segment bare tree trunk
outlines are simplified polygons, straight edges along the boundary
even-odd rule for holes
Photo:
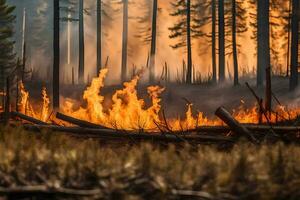
[[[101,24],[102,20],[101,13],[102,15],[102,9],[101,0],[97,0],[97,72],[96,74],[97,76],[102,67],[102,53],[101,49],[102,43],[102,28]]]
[[[187,62],[187,70],[186,79],[186,83],[191,84],[192,82],[192,56],[191,39],[191,7],[190,0],[187,0]]]
[[[267,68],[270,67],[270,42],[269,13],[269,0],[260,0],[258,1],[257,2],[257,86],[262,86],[264,82],[265,73]]]
[[[299,0],[292,0],[292,31],[291,50],[291,65],[290,84],[290,90],[294,90],[298,85],[298,49],[299,37],[298,33],[299,29]]]
[[[121,74],[121,80],[122,82],[126,81],[127,77],[127,57],[128,39],[128,0],[123,0],[123,28],[122,45],[122,57]]]
[[[26,35],[26,8],[24,8],[23,13],[23,19],[22,36],[22,75],[21,79],[23,83],[25,78],[26,62],[26,43],[25,39]]]
[[[84,65],[85,53],[84,36],[84,0],[79,0],[79,62],[78,75],[79,83],[82,84],[84,83]]]
[[[59,99],[59,93],[60,95],[59,88],[60,90],[59,86],[60,68],[60,34],[59,36],[60,28],[60,21],[59,0],[54,0],[54,26],[53,45],[53,108],[55,109],[59,109],[59,104],[60,106]]]
[[[151,44],[150,61],[150,70],[149,79],[150,83],[153,83],[155,80],[155,63],[156,45],[157,27],[157,14],[158,4],[157,0],[153,0],[153,8],[152,25],[152,29]]]
[[[215,0],[212,0],[212,74],[212,79],[213,83],[216,83],[217,81],[217,74],[216,57],[216,4]]]
[[[289,75],[290,61],[290,47],[291,31],[291,13],[292,7],[292,3],[291,1],[293,0],[289,0],[289,5],[288,16],[289,14],[288,19],[288,25],[287,30],[288,28],[287,33],[288,31],[287,46],[287,53],[286,64],[287,62],[286,69],[286,77],[290,76]]]
[[[238,68],[239,70],[238,61],[237,43],[236,34],[236,0],[232,0],[232,43],[233,55],[234,73],[234,84],[235,86],[239,85],[239,75]]]
[[[224,13],[224,0],[219,0],[218,8],[219,18],[219,55],[219,81],[222,82],[225,80],[225,30]]]

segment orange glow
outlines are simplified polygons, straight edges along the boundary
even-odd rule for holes
[[[138,83],[139,77],[137,76],[130,81],[125,83],[123,89],[116,91],[111,98],[112,103],[110,108],[105,110],[103,106],[104,98],[101,94],[101,90],[104,86],[104,80],[108,70],[104,69],[100,73],[98,78],[94,78],[91,84],[84,93],[83,98],[86,102],[86,106],[75,110],[75,101],[71,99],[67,99],[62,107],[65,114],[111,128],[129,130],[142,130],[146,131],[157,130],[170,130],[174,131],[194,129],[200,126],[214,126],[223,124],[220,120],[215,118],[211,119],[205,117],[204,113],[200,112],[195,116],[193,115],[192,104],[188,105],[186,114],[184,119],[164,119],[160,117],[161,109],[160,101],[161,102],[160,94],[165,90],[158,86],[152,86],[148,87],[148,93],[151,100],[151,105],[148,107],[145,106],[145,101],[138,98],[136,87]],[[257,106],[247,109],[243,106],[243,100],[241,105],[237,110],[233,110],[233,115],[240,123],[259,123],[259,116]],[[262,115],[262,122],[276,122],[296,118],[300,110],[287,111],[285,107],[280,106],[275,109],[275,112],[268,116],[268,120]]]
[[[20,98],[21,98],[18,104],[19,110],[22,113],[29,116],[40,120],[46,122],[48,121],[49,113],[49,108],[50,100],[47,95],[46,88],[43,88],[42,91],[42,100],[43,100],[41,109],[39,110],[34,109],[29,99],[30,98],[29,93],[25,88],[23,83],[22,82],[19,84]]]

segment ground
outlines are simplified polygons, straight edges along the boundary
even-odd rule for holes
[[[300,147],[296,145],[289,145],[280,143],[257,146],[242,141],[231,148],[224,149],[219,145],[202,146],[174,145],[143,143],[110,143],[99,140],[84,140],[50,132],[38,134],[25,131],[21,128],[10,128],[0,127],[0,194],[8,199],[18,199],[34,195],[39,199],[186,199],[299,199],[300,175]],[[33,193],[27,192],[22,195],[14,193],[7,194],[7,190],[13,188],[21,190],[27,186],[40,187],[49,187],[49,193],[37,192]],[[85,198],[70,195],[76,192],[96,193]],[[70,193],[63,195],[62,192]]]

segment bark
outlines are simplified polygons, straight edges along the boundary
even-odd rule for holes
[[[151,44],[150,61],[150,70],[149,79],[150,83],[153,83],[155,80],[155,70],[156,56],[155,58],[156,52],[156,46],[157,28],[157,20],[158,0],[153,0],[153,10],[152,23],[152,27]]]
[[[121,81],[124,82],[127,80],[127,65],[128,43],[128,0],[123,0],[123,27],[122,44],[122,53],[121,76]]]
[[[31,117],[18,112],[11,112],[11,116],[15,118],[19,118],[25,121],[27,121],[34,124],[39,125],[48,125],[47,123],[37,119]]]
[[[83,84],[84,82],[84,71],[85,53],[84,36],[84,0],[79,0],[79,58],[78,79],[80,84]]]
[[[60,34],[59,36],[60,30],[60,25],[59,21],[60,19],[59,4],[59,0],[54,0],[54,26],[53,45],[53,91],[53,108],[55,109],[59,109],[60,102],[59,101],[60,88],[59,87],[60,67]]]
[[[40,132],[44,129],[53,131],[80,137],[89,138],[96,138],[108,140],[112,139],[115,140],[121,140],[123,139],[133,141],[148,141],[155,142],[153,141],[160,142],[181,142],[179,143],[192,142],[198,143],[205,142],[235,142],[231,137],[218,136],[202,135],[183,135],[164,133],[165,134],[159,133],[144,133],[136,132],[122,131],[106,129],[96,129],[77,127],[66,127],[56,126],[46,125],[48,126],[40,125],[24,125],[24,128],[31,131],[36,131]]]
[[[102,52],[101,48],[102,44],[102,28],[101,24],[102,18],[101,16],[102,10],[101,0],[97,0],[97,70],[96,74],[98,75],[102,67]]]
[[[252,134],[246,127],[241,124],[231,116],[231,115],[225,108],[221,107],[220,108],[219,107],[215,113],[215,115],[219,117],[222,121],[230,127],[232,131],[233,131],[240,136],[246,136],[250,141],[254,143],[258,143],[258,142],[254,136]]]
[[[58,112],[57,111],[56,118],[67,122],[72,124],[77,125],[81,127],[90,128],[107,129],[106,127],[99,125],[86,121],[74,118],[70,116],[68,116],[64,114]]]
[[[219,29],[219,81],[222,82],[225,80],[225,32],[224,7],[224,0],[219,0],[218,9],[219,7],[218,11],[219,17],[218,15],[219,21],[219,25],[218,23]]]
[[[298,49],[299,37],[298,33],[299,29],[299,1],[297,0],[292,0],[292,22],[291,26],[292,30],[291,49],[291,65],[290,84],[290,90],[294,90],[298,85]]]
[[[187,0],[187,62],[187,70],[186,79],[186,83],[191,84],[192,82],[192,55],[191,38],[191,5],[190,0]]]
[[[216,83],[217,81],[217,74],[216,57],[216,0],[212,0],[212,74],[212,79],[213,83]]]
[[[232,0],[232,43],[233,55],[234,73],[234,84],[235,86],[239,85],[239,73],[238,68],[239,70],[238,61],[237,43],[236,32],[236,0]]]
[[[269,0],[261,0],[257,1],[257,86],[262,86],[264,82],[266,69],[270,67],[270,30],[269,25],[270,27],[269,18]]]

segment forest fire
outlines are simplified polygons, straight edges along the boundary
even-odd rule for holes
[[[158,86],[150,86],[146,89],[151,100],[151,105],[146,107],[144,99],[139,99],[137,92],[137,85],[139,80],[139,76],[135,76],[131,81],[124,83],[124,89],[116,90],[112,96],[111,101],[111,106],[107,109],[104,105],[104,96],[101,95],[101,90],[104,86],[104,81],[108,71],[107,69],[102,69],[98,77],[93,79],[90,85],[83,93],[83,99],[86,103],[85,106],[76,107],[77,100],[71,99],[66,99],[63,104],[61,111],[68,116],[98,124],[109,128],[121,130],[134,130],[153,131],[163,130],[170,131],[191,130],[203,126],[214,126],[223,125],[222,121],[216,118],[207,118],[203,112],[198,112],[195,116],[192,104],[188,104],[184,119],[176,118],[166,119],[161,107],[161,95],[165,88]],[[275,110],[267,116],[260,114],[256,105],[251,108],[246,108],[242,102],[241,106],[232,112],[234,117],[241,123],[250,124],[258,124],[261,116],[261,122],[267,122],[276,123],[282,121],[291,120],[297,117],[300,112],[299,108],[292,111],[287,110],[284,106],[277,106]],[[29,94],[25,89],[23,84],[20,84],[21,98],[19,106],[20,112],[27,115],[45,122],[49,120],[50,111],[49,108],[50,101],[47,95],[45,87],[42,91],[42,102],[39,111],[34,110],[29,100]]]

